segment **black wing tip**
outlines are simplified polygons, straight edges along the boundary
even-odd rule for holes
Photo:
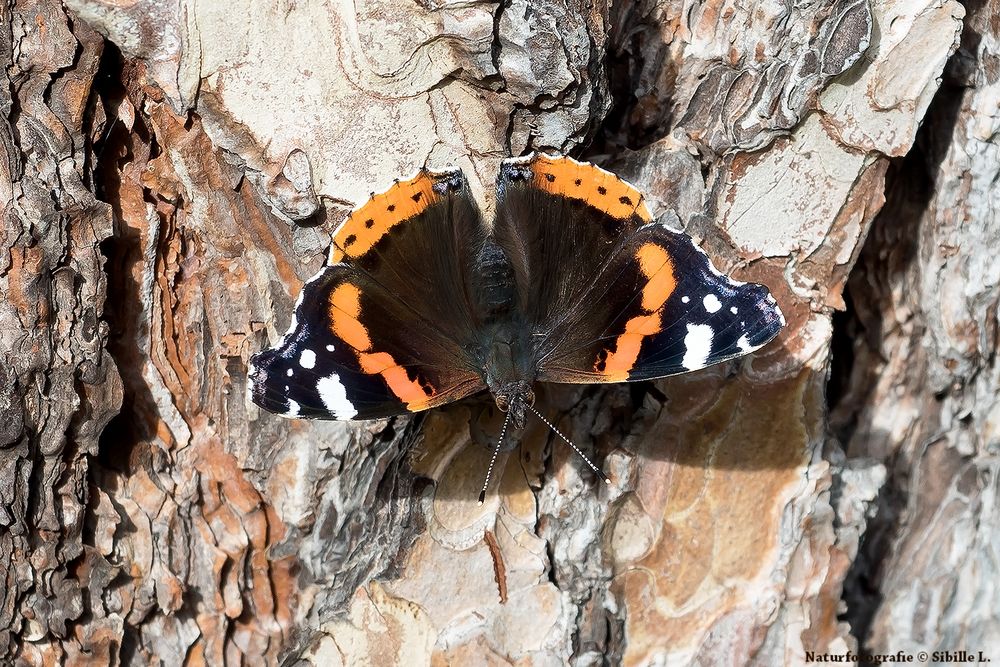
[[[777,302],[766,286],[754,283],[750,283],[763,291],[764,297],[757,302],[757,307],[760,312],[760,318],[753,330],[747,333],[747,338],[750,345],[755,349],[762,347],[776,338],[786,325],[786,320]]]
[[[254,404],[268,412],[284,417],[297,417],[287,399],[270,386],[268,374],[264,368],[266,366],[265,355],[274,350],[268,349],[252,356],[248,364],[246,393],[249,400]]]
[[[306,369],[300,367],[296,370],[295,365],[290,358],[292,348],[284,338],[278,345],[262,350],[250,358],[247,370],[247,396],[251,402],[266,411],[285,418],[293,419],[334,419],[338,417],[320,404],[321,400],[318,394],[312,390],[316,385],[316,378],[309,374],[304,374]],[[302,391],[308,386],[310,391]]]
[[[252,403],[265,410],[276,415],[289,418],[300,418],[300,414],[289,398],[274,381],[273,367],[275,359],[279,356],[279,349],[271,347],[263,350],[252,356],[249,361],[247,371],[247,396]]]
[[[300,378],[292,379],[279,372],[282,365],[278,360],[283,358],[281,354],[275,354],[276,365],[262,367],[257,364],[258,358],[267,353],[279,351],[270,348],[252,357],[248,367],[247,396],[252,403],[268,412],[287,419],[332,420],[343,421],[358,418],[355,411],[341,412],[319,404],[324,402],[320,395],[318,381],[307,382],[308,390]],[[295,383],[294,399],[289,389],[288,380]],[[346,403],[347,408],[354,408],[350,404]]]
[[[732,308],[734,304],[737,308],[750,307],[757,310],[759,314],[757,325],[763,332],[769,332],[767,338],[760,343],[762,345],[774,338],[786,324],[784,315],[768,286],[760,283],[739,281],[717,269],[709,256],[688,234],[671,228],[662,222],[663,216],[652,223],[659,225],[669,232],[676,242],[687,244],[697,251],[696,258],[704,284],[709,286],[714,285],[733,294],[732,303],[726,305]]]
[[[736,325],[730,334],[718,341],[720,345],[718,349],[713,345],[711,357],[719,356],[719,360],[739,357],[755,352],[775,339],[783,329],[786,323],[780,308],[766,286],[755,283],[744,283],[739,286],[734,297],[730,302],[737,311],[726,317]]]

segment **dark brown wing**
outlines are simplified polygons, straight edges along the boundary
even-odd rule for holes
[[[486,233],[461,171],[425,172],[399,183],[353,212],[334,234],[329,264],[303,287],[290,330],[274,347],[264,350],[251,360],[250,395],[259,406],[283,416],[334,419],[369,419],[422,410],[456,400],[485,388],[466,351],[474,337],[473,308],[468,295],[473,258]]]

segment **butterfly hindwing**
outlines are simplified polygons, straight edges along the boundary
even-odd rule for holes
[[[533,352],[540,381],[586,383],[633,381],[667,376],[692,370],[751,352],[773,338],[784,324],[780,312],[764,286],[738,283],[719,273],[689,237],[651,220],[637,190],[602,169],[565,158],[536,157],[506,161],[498,180],[497,238],[512,259],[528,325],[533,333]]]
[[[438,172],[423,171],[412,179],[400,182],[354,211],[336,231],[328,265],[303,287],[289,332],[280,343],[251,359],[250,395],[259,406],[285,416],[334,419],[368,419],[419,411],[462,398],[485,388],[478,374],[470,367],[464,351],[474,334],[468,298],[469,262],[485,232],[460,171]]]

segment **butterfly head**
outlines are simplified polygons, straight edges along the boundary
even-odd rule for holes
[[[527,411],[534,405],[535,397],[531,384],[523,380],[514,380],[500,385],[493,393],[497,405],[500,410],[508,414],[515,428],[520,429],[524,427]]]
[[[535,397],[530,383],[523,380],[508,381],[493,392],[497,405],[506,415],[487,471],[486,476],[478,501],[480,505],[484,503],[492,472],[498,455],[504,444],[504,438],[511,423],[518,429],[523,428],[526,415],[529,411],[541,420],[554,433],[568,444],[606,484],[612,483],[607,475],[584,454],[577,446],[540,412],[533,407]]]

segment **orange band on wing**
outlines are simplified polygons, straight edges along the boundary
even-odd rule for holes
[[[334,334],[356,351],[360,368],[364,373],[382,376],[390,390],[412,411],[424,409],[429,401],[436,393],[436,389],[419,375],[412,380],[404,367],[400,366],[391,354],[384,352],[370,352],[372,345],[367,329],[359,319],[361,312],[361,290],[354,284],[346,282],[338,285],[333,289],[328,298],[328,311]]]
[[[648,312],[657,311],[666,301],[676,286],[672,263],[666,249],[653,243],[646,243],[639,248],[636,254],[642,274],[649,280],[641,293],[643,309]],[[666,265],[667,269],[664,275],[657,275]]]
[[[435,392],[433,387],[427,382],[420,383],[420,378],[414,379],[410,378],[405,368],[399,365],[389,353],[363,353],[359,355],[359,361],[363,372],[371,374],[381,374],[392,392],[411,409],[419,407],[420,403],[426,402]]]
[[[438,183],[454,178],[455,172],[432,172],[424,169],[413,179],[398,182],[383,193],[375,195],[363,205],[351,213],[334,234],[329,260],[330,264],[338,263],[346,257],[355,258],[365,254],[396,225],[419,214],[444,196],[433,188]]]
[[[627,380],[629,373],[637,361],[644,338],[658,333],[662,330],[661,313],[663,306],[676,287],[676,280],[672,263],[666,248],[653,243],[646,243],[639,247],[635,255],[643,275],[648,280],[641,293],[643,314],[630,318],[625,325],[625,331],[616,338],[611,348],[601,350],[593,368],[610,382],[619,382]]]
[[[651,217],[640,192],[613,174],[591,164],[578,162],[567,157],[551,157],[540,154],[533,158],[531,165],[534,176],[533,184],[537,188],[553,194],[581,200],[616,219],[627,219],[635,215],[644,221],[649,221]]]
[[[329,314],[333,327],[334,333],[346,343],[357,350],[363,351],[371,348],[371,342],[366,328],[358,319],[360,312],[360,288],[350,283],[342,283],[335,288],[329,298]]]

